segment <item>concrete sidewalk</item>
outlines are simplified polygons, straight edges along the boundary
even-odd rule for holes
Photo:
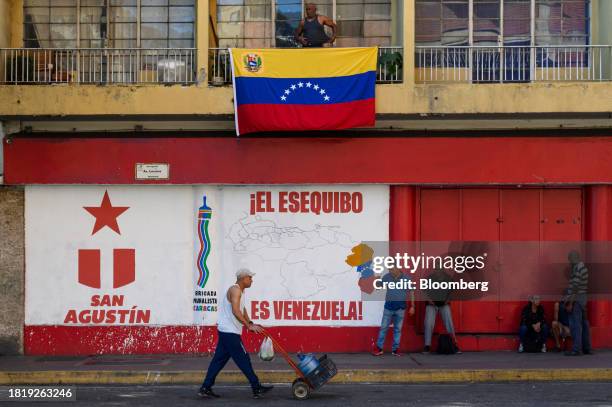
[[[612,351],[599,351],[594,355],[571,357],[556,353],[536,354],[520,354],[513,352],[468,352],[458,355],[444,355],[413,353],[398,357],[387,354],[378,358],[364,353],[356,354],[328,354],[338,367],[339,372],[333,381],[337,383],[366,383],[467,382],[576,380],[597,381],[612,380]],[[82,357],[6,356],[0,357],[0,385],[19,384],[200,384],[211,356],[177,355],[149,355],[145,356],[100,356]],[[296,376],[284,359],[278,356],[271,362],[263,362],[255,355],[251,355],[254,367],[262,381],[274,383],[292,382]],[[246,383],[246,379],[231,361],[218,378],[219,383]]]

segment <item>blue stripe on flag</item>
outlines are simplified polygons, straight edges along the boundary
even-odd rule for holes
[[[237,105],[250,104],[296,104],[315,105],[347,102],[374,98],[375,92],[376,71],[369,71],[364,73],[348,76],[324,78],[275,78],[235,77]]]

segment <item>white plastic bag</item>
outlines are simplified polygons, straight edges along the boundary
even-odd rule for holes
[[[272,341],[269,337],[265,337],[263,341],[262,342],[259,352],[259,357],[264,361],[272,361],[274,358],[274,350]]]

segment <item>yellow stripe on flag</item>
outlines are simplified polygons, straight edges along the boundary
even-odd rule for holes
[[[378,50],[376,46],[367,48],[307,48],[285,49],[253,49],[231,48],[231,54],[234,72],[234,76],[278,78],[312,78],[346,76],[358,74],[370,71],[376,71],[377,57]]]

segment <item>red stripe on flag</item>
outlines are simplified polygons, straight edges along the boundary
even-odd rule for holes
[[[268,131],[280,131],[295,130],[299,131],[312,130],[326,130],[343,129],[355,127],[369,127],[375,125],[375,98],[343,103],[319,105],[277,104],[247,104],[238,106],[238,125],[240,134]]]

